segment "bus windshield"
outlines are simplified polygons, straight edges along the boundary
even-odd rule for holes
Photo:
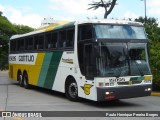
[[[113,25],[95,25],[94,28],[95,26],[96,38],[99,39],[147,39],[146,36],[144,29],[142,26],[138,26],[122,25],[115,25],[111,24]]]
[[[149,75],[151,74],[148,62],[147,48],[146,43],[99,43],[99,45],[97,49],[99,56],[96,56],[96,65],[98,76],[103,77],[111,77],[115,76],[116,77],[132,75],[134,76],[139,75],[143,76],[144,75]]]

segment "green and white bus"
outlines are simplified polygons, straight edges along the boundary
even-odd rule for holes
[[[79,98],[84,98],[95,101],[105,101],[137,97],[148,96],[151,94],[152,86],[152,76],[148,59],[148,40],[143,26],[141,23],[137,22],[114,20],[86,20],[88,21],[74,22],[60,22],[42,29],[25,34],[12,36],[10,40],[9,69],[9,74],[10,78],[19,82],[20,86],[27,88],[31,85],[65,93],[70,100],[75,101]]]

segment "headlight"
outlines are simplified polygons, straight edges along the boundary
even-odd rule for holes
[[[152,80],[146,80],[143,82],[148,83],[152,83]]]

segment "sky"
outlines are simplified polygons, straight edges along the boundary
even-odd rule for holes
[[[93,2],[92,1],[98,2],[101,0],[0,0],[0,11],[4,12],[3,13],[3,16],[6,16],[12,23],[20,25],[26,25],[35,28],[37,28],[41,26],[41,21],[45,18],[53,18],[54,20],[63,21],[76,21],[89,19],[93,19],[97,17],[99,19],[103,19],[105,11],[104,8],[100,8],[96,10],[86,10],[91,6],[87,5]],[[140,17],[138,16],[142,16],[144,17],[145,10],[144,9],[144,0],[117,0],[117,4],[110,15],[109,14],[108,19],[113,19],[111,18],[118,19],[126,19],[130,18],[134,19]],[[153,17],[159,20],[160,20],[160,4],[159,0],[146,0],[147,16],[148,17]],[[104,0],[107,1],[109,0]]]

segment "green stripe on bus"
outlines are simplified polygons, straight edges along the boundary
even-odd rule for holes
[[[130,78],[130,81],[143,80],[144,80],[144,77],[134,77]]]
[[[49,66],[45,81],[44,86],[44,88],[52,89],[53,83],[54,85],[55,76],[56,76],[59,65],[63,52],[61,51],[55,51],[57,52],[53,52],[51,60]]]
[[[38,86],[43,87],[45,82],[45,81],[48,71],[50,63],[53,53],[46,53],[44,59],[41,70],[39,77],[38,84]]]

